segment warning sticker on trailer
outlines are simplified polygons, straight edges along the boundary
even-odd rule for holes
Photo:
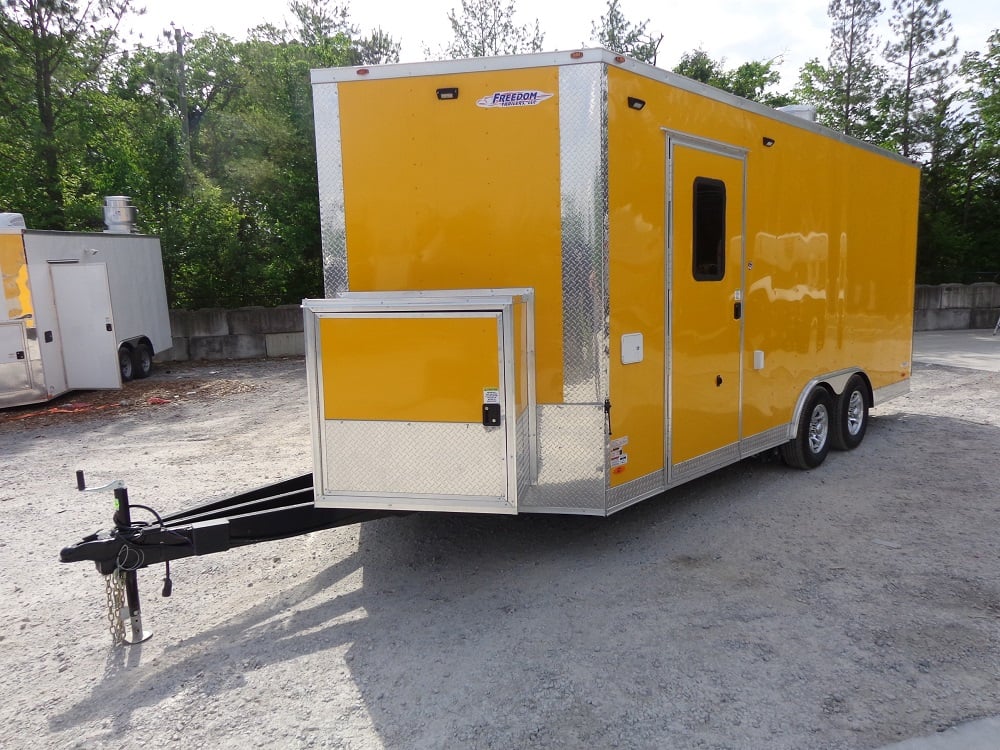
[[[554,94],[537,90],[516,90],[514,91],[500,91],[480,98],[477,102],[477,106],[484,108],[499,108],[534,106],[554,96]]]
[[[498,388],[485,388],[483,391],[483,404],[500,404],[500,393]]]
[[[609,462],[612,469],[625,466],[628,462],[628,454],[624,452],[624,447],[628,444],[629,440],[627,436],[623,436],[610,442],[609,448],[610,448]]]

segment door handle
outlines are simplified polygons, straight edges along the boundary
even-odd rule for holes
[[[740,320],[742,316],[742,303],[738,301],[734,303],[733,316],[734,320]]]

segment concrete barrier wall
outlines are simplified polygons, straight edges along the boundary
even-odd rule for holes
[[[173,348],[157,355],[158,361],[232,359],[293,356],[304,356],[302,313],[300,305],[287,305],[274,308],[254,307],[231,310],[207,309],[194,311],[172,310],[170,314],[173,337]],[[1000,315],[1000,284],[992,283],[969,284],[917,285],[915,296],[914,331],[930,330],[992,328]]]
[[[205,309],[194,311],[170,310],[170,320],[173,338],[173,348],[157,354],[157,361],[215,360],[220,359],[240,359],[304,355],[302,311],[299,305],[287,305],[274,308],[254,307],[231,310],[217,309]]]
[[[1000,283],[976,283],[969,285],[956,284],[928,285],[916,286],[914,318],[914,331],[938,330],[993,328],[1000,316]]]

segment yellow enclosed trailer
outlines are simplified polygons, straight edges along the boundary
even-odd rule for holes
[[[909,389],[919,171],[911,162],[806,121],[600,49],[420,64],[320,70],[312,72],[327,299],[304,301],[317,507],[501,512],[545,512],[605,515],[748,456],[778,447],[790,465],[818,466],[830,447],[854,448],[864,436],[869,407]]]

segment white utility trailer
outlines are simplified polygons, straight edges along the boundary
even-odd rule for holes
[[[159,240],[154,237],[119,232],[89,233],[30,230],[15,215],[5,214],[5,226],[0,226],[0,274],[3,278],[0,299],[0,408],[46,401],[74,389],[120,389],[122,381],[149,375],[154,354],[170,348],[172,341]],[[120,225],[114,221],[114,214],[135,209],[111,198],[105,210],[107,226],[131,228],[130,222]]]

